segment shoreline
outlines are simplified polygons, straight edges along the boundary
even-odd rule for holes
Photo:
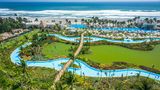
[[[73,20],[78,19],[76,20],[87,19],[92,19],[90,18],[95,17],[97,16],[87,17],[67,17],[63,16],[65,17],[61,17],[47,16],[2,16],[0,15],[1,18],[14,18],[18,17],[25,18],[32,20],[37,19],[35,18],[42,20],[49,20],[53,19],[58,20],[65,20],[66,19]],[[132,19],[136,17],[137,17],[139,16],[125,17],[118,16],[114,17],[97,17],[100,19],[117,20],[118,21],[126,21],[130,19]],[[160,20],[160,16],[156,17],[153,17],[148,16],[144,17],[141,17],[141,19],[150,18],[155,18],[159,20]]]

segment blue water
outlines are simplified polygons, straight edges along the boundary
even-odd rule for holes
[[[90,66],[86,63],[80,60],[76,59],[74,63],[75,64],[81,67],[79,68],[73,68],[69,67],[68,70],[68,71],[72,71],[73,73],[73,71],[77,74],[82,76],[97,77],[113,77],[130,76],[136,76],[138,74],[141,76],[148,77],[156,80],[160,80],[160,74],[153,73],[148,71],[137,69],[128,68],[128,69],[106,70],[101,70]],[[62,64],[60,64],[66,62],[70,59],[68,58],[59,58],[57,59],[45,61],[35,61],[37,60],[31,61],[26,61],[27,66],[30,67],[40,67],[53,68],[57,70],[60,70],[62,68]],[[11,60],[14,64],[20,65],[21,64],[20,60],[22,59],[19,57],[20,47],[19,47],[13,51],[10,56]],[[27,43],[21,46],[24,48],[27,47],[27,46],[33,44],[31,43]],[[69,39],[70,42],[70,37],[65,37]]]
[[[99,37],[93,36],[90,37],[86,36],[83,38],[89,38],[92,40],[84,40],[84,42],[92,42],[101,41],[105,41],[115,43],[125,43],[129,44],[134,43],[141,43],[155,41],[160,41],[160,38],[151,38],[153,39],[149,38],[145,38],[142,40],[133,40],[129,39],[119,40],[114,40],[106,38]],[[57,34],[49,34],[49,36],[54,36],[63,40],[64,40],[72,42],[79,42],[77,39],[81,38],[77,36],[73,37],[70,37],[64,36]]]
[[[68,27],[70,28],[81,29],[87,28],[87,26],[83,24],[72,24]]]
[[[145,33],[152,32],[159,32],[154,30],[149,30],[138,28],[94,28],[94,30],[98,30],[109,31],[121,31],[134,32],[147,32]],[[87,26],[83,24],[71,24],[69,27],[69,28],[74,29],[83,29],[87,28]]]
[[[36,17],[45,17],[64,18],[89,18],[95,16],[95,17],[110,18],[121,18],[119,17],[126,18],[132,18],[136,16],[147,17],[156,17],[160,18],[160,2],[97,2],[91,3],[83,2],[79,3],[67,2],[69,3],[63,2],[22,2],[0,2],[0,16],[14,16],[16,12],[19,16]]]
[[[7,8],[15,10],[29,10],[33,11],[33,10],[37,11],[44,10],[127,10],[125,11],[132,10],[136,10],[149,11],[153,10],[160,11],[160,2],[87,2],[89,3],[85,2],[77,2],[79,3],[75,2],[0,2],[0,8]]]

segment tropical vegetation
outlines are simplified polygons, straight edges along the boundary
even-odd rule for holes
[[[58,71],[53,69],[36,67],[27,67],[25,60],[45,60],[58,58],[63,57],[67,57],[72,58],[74,63],[75,58],[73,54],[76,50],[79,44],[75,43],[66,41],[53,37],[48,36],[48,33],[59,33],[63,34],[65,28],[61,28],[58,24],[53,26],[55,27],[40,30],[38,29],[34,29],[27,33],[17,37],[12,38],[6,41],[1,42],[0,45],[0,89],[13,90],[25,90],[46,89],[50,89],[53,84]],[[135,50],[127,49],[123,47],[115,46],[112,44],[102,45],[98,42],[94,43],[86,42],[81,50],[79,54],[81,55],[76,58],[83,60],[90,65],[97,68],[104,69],[114,69],[131,68],[135,68],[144,69],[152,72],[159,73],[159,69],[158,62],[157,58],[159,57],[159,44],[151,51],[139,51]],[[138,73],[136,76],[130,77],[122,76],[118,78],[114,77],[86,77],[83,73],[82,75],[77,75],[73,72],[65,72],[58,82],[55,84],[56,90],[106,90],[104,89],[111,90],[158,90],[160,87],[160,82],[155,80],[150,79],[147,77],[141,77]],[[12,63],[10,59],[10,54],[18,47],[28,42],[30,42],[33,44],[25,48],[21,47],[20,55],[22,58],[20,65],[16,65]],[[80,68],[80,66],[71,63],[71,68]],[[67,63],[61,63],[63,67]],[[20,26],[18,27],[12,27],[15,28],[23,28]],[[150,62],[154,57],[155,61]],[[6,31],[11,30],[10,28],[7,28]],[[106,73],[106,76],[110,74],[110,73]],[[136,44],[135,47],[139,47]],[[145,55],[147,57],[141,57]],[[87,35],[90,36],[92,35]]]

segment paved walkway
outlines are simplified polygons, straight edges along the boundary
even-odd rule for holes
[[[73,58],[70,59],[69,61],[67,61],[67,62],[64,66],[59,72],[56,76],[54,81],[54,84],[53,85],[60,80],[61,77],[61,78],[64,73],[67,69],[73,63],[74,60],[80,52],[83,46],[83,41],[84,41],[84,34],[85,34],[85,32],[81,34],[81,39],[80,39],[80,43],[78,49],[75,51]],[[54,87],[54,86],[53,87]]]
[[[75,68],[69,67],[68,66],[67,71],[75,72],[75,74],[83,76],[94,77],[113,77],[130,76],[136,76],[138,74],[141,76],[147,77],[155,80],[159,80],[160,82],[160,74],[158,74],[144,70],[138,69],[129,68],[127,69],[123,69],[107,70],[103,70],[95,68],[90,66],[86,63],[81,60],[75,59],[77,60],[71,60],[68,58],[59,58],[57,59],[45,61],[40,61],[36,60],[32,61],[26,61],[27,67],[43,67],[50,68],[54,69],[53,68],[59,71],[60,70],[62,70],[62,66],[64,65],[60,64],[65,62],[72,63],[73,63],[80,66],[80,68]],[[21,47],[16,48],[13,52],[12,52],[10,56],[11,60],[14,64],[20,65],[21,64],[20,59],[21,61],[21,57],[19,56],[20,52],[21,48],[20,50]],[[83,46],[83,45],[84,34],[82,34],[81,37],[83,37],[83,38],[81,38],[80,44],[78,48],[74,54],[75,58],[79,53],[80,51]],[[32,44],[30,41],[29,43],[27,43],[21,46],[24,48]],[[69,66],[69,64],[66,65]]]

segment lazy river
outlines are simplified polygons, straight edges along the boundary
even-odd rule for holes
[[[89,37],[90,36],[86,36],[83,38],[90,38],[90,40],[84,40],[84,42],[89,42],[104,41],[116,43],[140,43],[154,41],[160,41],[160,38],[148,38],[140,40],[136,40],[126,39],[120,40],[116,40],[105,38],[93,36]],[[78,37],[73,37],[63,36],[59,34],[50,34],[47,36],[54,36],[63,40],[74,42],[78,42],[80,41],[76,39],[80,39],[80,37],[76,36]]]
[[[130,76],[135,76],[139,74],[141,76],[148,77],[156,80],[160,80],[160,74],[153,73],[148,71],[137,69],[130,68],[126,69],[109,70],[103,70],[97,69],[93,67],[90,66],[86,63],[81,60],[76,59],[73,63],[77,65],[81,67],[80,68],[76,68],[70,67],[69,66],[68,71],[72,71],[73,73],[73,70],[75,74],[83,76],[96,77],[113,77]],[[25,61],[27,66],[30,67],[43,67],[50,68],[58,70],[59,70],[64,66],[61,63],[67,62],[69,59],[70,58],[59,58],[57,59],[45,61],[35,61],[37,60],[31,61]],[[27,43],[23,45],[22,46],[15,49],[11,54],[10,56],[11,60],[14,64],[20,65],[21,64],[20,59],[21,61],[21,57],[19,56],[20,52],[21,49],[19,48],[23,47],[24,48],[32,44],[33,43]],[[75,40],[75,37],[73,40],[72,37],[69,41]],[[59,37],[59,38],[64,39],[62,38],[61,37],[65,37],[63,36]],[[55,37],[58,34],[54,34]]]

